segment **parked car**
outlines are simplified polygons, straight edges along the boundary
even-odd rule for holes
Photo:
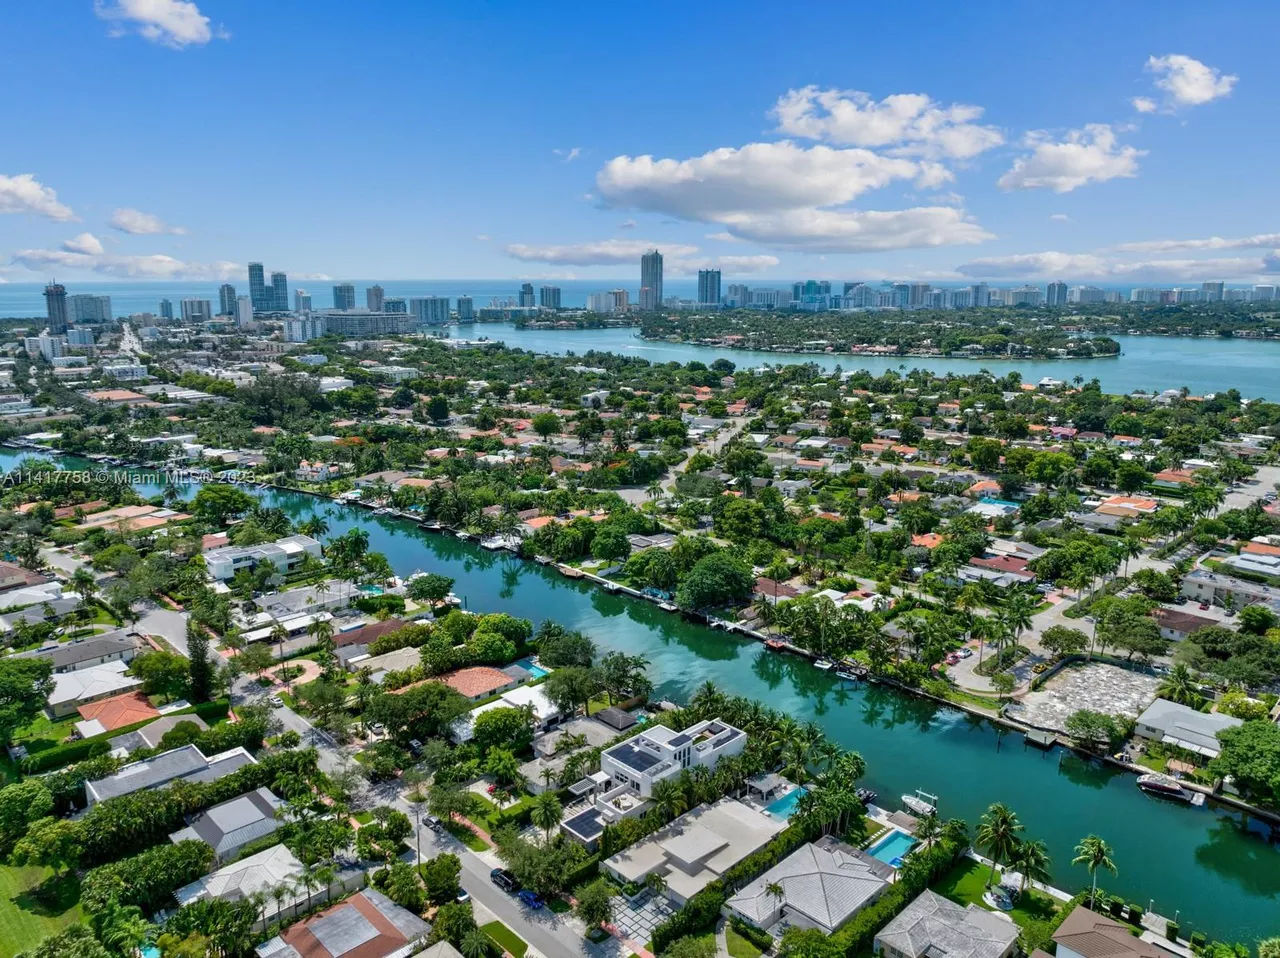
[[[460,889],[458,894],[456,897],[456,902],[464,904],[471,900],[470,894],[464,889]]]
[[[518,892],[517,897],[521,902],[533,910],[541,909],[544,905],[544,901],[541,896],[536,893],[529,890],[522,890]]]
[[[968,647],[963,647],[959,652],[960,658],[967,658],[973,656],[973,650]]]
[[[283,707],[284,704],[282,699],[277,695],[271,695],[268,700],[269,704],[274,708],[278,708]]]
[[[514,892],[519,890],[520,884],[513,874],[506,870],[501,868],[495,868],[490,873],[491,881],[498,887],[507,892]]]
[[[439,833],[444,832],[444,822],[439,818],[433,815],[427,815],[425,822],[428,828],[434,832]]]
[[[1201,603],[1199,606],[1200,610],[1205,611],[1209,610],[1210,606],[1206,603]]]
[[[378,736],[385,734],[386,728],[384,724],[380,722],[373,722],[369,727],[370,732]]]

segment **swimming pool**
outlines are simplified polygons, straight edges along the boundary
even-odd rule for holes
[[[1015,509],[1019,509],[1021,504],[988,496],[982,497],[979,501],[984,504],[991,505],[995,505]]]
[[[869,854],[881,861],[896,867],[900,866],[904,857],[908,854],[917,842],[914,838],[903,832],[894,830],[887,836],[868,849]]]
[[[381,587],[370,584],[366,584],[358,587],[359,591],[368,596],[376,597],[381,595],[385,592]]]
[[[776,799],[765,807],[765,811],[771,816],[785,821],[793,815],[800,800],[808,791],[802,787],[797,787]]]
[[[544,668],[534,663],[532,657],[527,657],[517,661],[515,664],[529,672],[534,679],[538,679],[550,674],[550,670]]]

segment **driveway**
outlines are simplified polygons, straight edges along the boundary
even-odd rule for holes
[[[136,630],[145,634],[159,635],[165,638],[181,655],[188,656],[187,630],[188,614],[183,612],[176,611],[160,605],[147,604],[143,614],[136,624]]]

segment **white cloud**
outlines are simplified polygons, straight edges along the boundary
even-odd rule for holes
[[[718,269],[733,275],[739,275],[759,273],[776,267],[781,263],[777,257],[767,254],[735,255],[713,257],[691,258],[664,258],[664,273],[668,275],[690,275],[704,269]]]
[[[617,228],[621,230],[627,230],[634,229],[637,224],[635,220],[629,218],[618,224]]]
[[[790,90],[779,99],[770,114],[778,121],[778,131],[787,135],[857,147],[888,148],[897,154],[966,159],[1004,143],[1004,137],[996,127],[976,124],[984,112],[981,107],[959,104],[943,106],[925,94],[896,94],[877,101],[864,91],[821,89],[814,86]]]
[[[488,242],[492,237],[488,234],[476,234],[475,237],[476,240],[482,242]]]
[[[506,253],[516,259],[524,261],[579,266],[626,264],[634,265],[645,252],[657,248],[670,257],[686,257],[698,252],[698,247],[682,244],[665,244],[639,240],[606,239],[576,244],[552,245],[510,244],[503,248]]]
[[[1191,281],[1249,277],[1280,271],[1280,258],[1273,253],[1260,259],[1248,258],[1119,260],[1092,253],[1080,254],[1048,251],[1044,252],[982,258],[958,265],[957,271],[970,278],[1003,279],[1063,278],[1086,280],[1134,281],[1138,282]]]
[[[917,176],[921,168],[910,160],[882,156],[864,149],[803,148],[787,140],[774,143],[752,143],[739,148],[722,148],[687,160],[657,159],[648,155],[614,157],[598,172],[596,180],[599,193],[606,205],[665,213],[682,219],[715,220],[723,214],[747,211],[772,211],[846,203],[867,191]]]
[[[574,147],[569,149],[553,149],[552,152],[556,155],[562,157],[563,161],[567,163],[577,159],[581,154],[581,147]]]
[[[1164,92],[1167,105],[1173,108],[1200,105],[1228,95],[1238,81],[1238,76],[1226,74],[1191,57],[1180,54],[1171,54],[1159,57],[1152,56],[1147,59],[1146,69],[1156,75],[1155,86]],[[1155,105],[1149,98],[1138,98],[1151,105],[1151,109],[1145,109],[1135,101],[1134,106],[1141,112],[1151,112]]]
[[[1211,237],[1202,239],[1180,240],[1157,240],[1126,243],[1117,245],[1115,249],[1120,251],[1162,253],[1190,251],[1247,249],[1280,247],[1280,233],[1268,233],[1244,237],[1233,238]]]
[[[12,255],[12,262],[34,272],[44,272],[51,268],[86,271],[119,278],[170,280],[188,279],[211,280],[223,280],[243,275],[244,265],[225,261],[206,264],[185,262],[163,254],[139,255],[114,255],[91,251],[91,245],[83,240],[88,234],[64,243],[61,250],[37,249],[19,250]]]
[[[801,209],[765,214],[743,213],[724,217],[722,221],[733,235],[771,247],[812,252],[854,253],[978,243],[993,236],[967,218],[963,211],[952,207],[935,206],[888,211]]]
[[[1074,222],[1069,215],[1064,213],[1053,213],[1055,214],[1050,214],[1049,219],[1055,222]]]
[[[1012,168],[999,179],[997,185],[1004,190],[1047,188],[1059,193],[1069,192],[1082,186],[1137,175],[1138,161],[1147,152],[1130,146],[1120,146],[1111,127],[1105,124],[1089,124],[1084,129],[1069,131],[1062,142],[1054,142],[1047,132],[1037,131],[1027,134],[1023,144],[1033,152],[1016,159]]]
[[[1158,104],[1151,98],[1143,96],[1139,96],[1131,98],[1130,103],[1137,112],[1146,114],[1156,112],[1158,108]]]
[[[229,40],[230,34],[220,26],[212,27],[209,18],[201,13],[196,3],[189,0],[94,0],[94,8],[97,16],[111,24],[110,35],[118,37],[134,32],[152,42],[180,50],[190,45],[203,45],[215,38]]]
[[[117,208],[108,223],[111,227],[120,231],[134,235],[170,234],[181,235],[186,233],[185,228],[168,226],[157,216],[131,208]]]
[[[71,209],[58,201],[56,191],[41,184],[30,172],[11,176],[0,174],[0,214],[10,214],[27,213],[46,217],[55,221],[73,221],[77,218]]]
[[[102,243],[97,237],[87,231],[69,240],[64,241],[61,245],[62,250],[73,253],[78,253],[90,255],[100,255],[105,251]]]

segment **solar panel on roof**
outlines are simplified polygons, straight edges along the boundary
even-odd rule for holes
[[[565,823],[565,827],[586,839],[591,840],[603,833],[603,827],[598,810],[590,809],[579,814]]]
[[[623,743],[610,753],[611,756],[633,770],[642,773],[657,764],[662,760],[659,756],[652,755],[641,751],[629,743]]]

